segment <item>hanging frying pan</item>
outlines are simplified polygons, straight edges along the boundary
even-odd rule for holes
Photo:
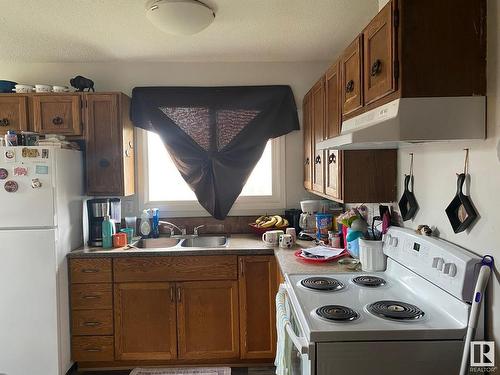
[[[466,177],[466,173],[458,174],[457,183],[457,191],[455,196],[452,201],[445,210],[451,225],[455,233],[460,233],[466,229],[477,219],[478,215],[470,198],[463,193],[463,187]]]
[[[404,186],[404,191],[399,203],[400,212],[404,222],[405,221],[412,219],[415,215],[419,207],[413,192],[413,175],[405,175]],[[411,181],[412,189],[409,188],[410,183]]]

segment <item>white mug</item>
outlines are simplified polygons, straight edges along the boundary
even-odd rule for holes
[[[295,228],[291,227],[289,228],[287,228],[285,233],[291,235],[293,242],[294,243],[296,242],[297,238],[296,232]]]
[[[53,86],[52,91],[55,92],[69,92],[69,88],[66,86]]]
[[[34,90],[38,93],[47,93],[52,91],[52,86],[43,84],[36,84]]]
[[[34,89],[35,88],[31,85],[27,85],[19,84],[14,86],[16,88],[11,90],[17,93],[28,93],[33,91]]]
[[[291,234],[284,234],[279,237],[279,247],[284,248],[291,248],[293,245],[293,238]]]
[[[284,234],[283,230],[271,230],[273,231],[268,231],[262,234],[262,241],[267,245],[272,246],[276,246],[279,244],[279,240],[280,236],[284,235]]]

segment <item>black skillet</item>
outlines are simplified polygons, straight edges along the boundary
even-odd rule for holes
[[[401,215],[404,221],[412,219],[415,215],[419,207],[413,192],[413,175],[405,175],[404,186],[404,191],[398,205],[399,205]],[[412,190],[408,189],[411,181],[412,186]]]
[[[452,201],[445,210],[452,227],[455,233],[460,233],[469,227],[477,218],[478,214],[469,196],[464,195],[463,190],[463,185],[466,179],[466,174],[462,173],[457,175],[457,191],[455,196]]]

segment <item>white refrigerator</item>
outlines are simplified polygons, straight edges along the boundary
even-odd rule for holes
[[[83,174],[83,160],[81,152],[48,147],[0,147],[0,366],[0,374],[11,375],[64,375],[71,365],[70,354],[70,326],[67,261],[66,253],[82,245],[82,204],[84,191]]]

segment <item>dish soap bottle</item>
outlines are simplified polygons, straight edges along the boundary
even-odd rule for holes
[[[109,215],[106,215],[102,223],[102,247],[105,248],[112,248],[112,236],[116,231],[115,226],[113,221],[111,220]]]
[[[139,229],[142,238],[148,238],[151,232],[151,225],[149,219],[150,219],[149,210],[150,209],[146,209],[142,211]]]

